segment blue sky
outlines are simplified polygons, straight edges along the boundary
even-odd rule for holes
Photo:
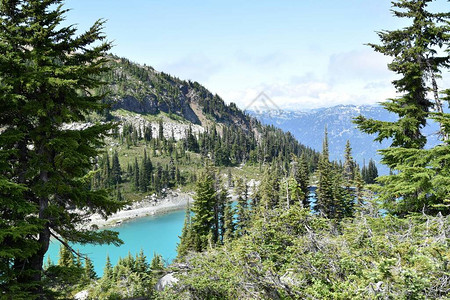
[[[147,0],[67,0],[64,7],[72,9],[67,15],[67,22],[85,31],[98,18],[108,19],[104,31],[114,43],[113,53],[139,63],[148,65],[181,78],[199,82],[228,102],[235,102],[243,109],[263,90],[280,108],[306,109],[344,104],[373,104],[396,95],[390,83],[395,77],[387,69],[388,58],[374,52],[363,44],[379,42],[376,31],[399,28],[405,25],[405,21],[392,17],[390,10],[390,1],[382,0],[278,0],[215,1]],[[448,1],[438,0],[434,5],[438,11],[448,11]],[[450,82],[445,74],[442,85],[448,87]]]

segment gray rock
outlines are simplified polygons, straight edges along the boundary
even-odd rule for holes
[[[169,287],[178,282],[180,280],[175,277],[174,276],[175,273],[170,273],[166,275],[159,279],[155,287],[156,290],[158,291],[162,291],[167,287]]]

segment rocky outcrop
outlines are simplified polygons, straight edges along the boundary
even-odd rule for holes
[[[166,275],[159,279],[155,287],[156,290],[159,291],[163,291],[166,287],[170,287],[171,286],[179,281],[174,275],[176,273],[170,273]]]
[[[163,101],[159,101],[151,96],[147,96],[140,100],[132,96],[126,96],[122,98],[117,98],[113,101],[112,110],[121,109],[141,114],[156,114],[161,111],[167,113],[172,113],[182,117],[187,120],[194,124],[200,125],[202,124],[199,118],[192,109],[189,104],[189,100],[184,94],[177,101],[178,105],[169,105]]]

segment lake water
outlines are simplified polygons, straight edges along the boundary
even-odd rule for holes
[[[115,265],[120,257],[126,257],[129,252],[134,256],[142,249],[150,262],[155,252],[161,254],[166,262],[169,263],[177,256],[176,249],[184,222],[185,211],[184,209],[160,215],[144,217],[129,221],[111,229],[112,230],[119,232],[119,236],[125,243],[119,247],[112,245],[75,245],[74,248],[79,250],[82,254],[87,254],[93,262],[95,270],[100,277],[103,273],[103,269],[105,265],[107,255],[109,255],[112,264]],[[56,241],[52,241],[47,254],[55,264],[58,262],[60,243]],[[46,263],[47,256],[44,261]]]
[[[184,209],[160,215],[144,217],[122,223],[121,225],[110,229],[119,232],[119,237],[123,240],[124,244],[119,247],[112,245],[75,245],[73,249],[77,249],[82,253],[88,255],[93,262],[95,270],[100,277],[103,273],[103,269],[105,265],[107,255],[109,255],[112,265],[116,264],[119,258],[127,256],[129,252],[134,256],[142,249],[150,262],[155,252],[161,255],[168,264],[177,256],[176,247],[179,242],[179,237],[181,234],[184,223],[185,209]],[[59,254],[60,243],[52,240],[44,262],[46,262],[49,256],[55,265],[59,259]],[[310,193],[309,198],[312,211],[315,203],[315,191],[316,187],[310,187]]]

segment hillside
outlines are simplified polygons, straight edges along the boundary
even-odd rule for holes
[[[262,166],[275,162],[283,172],[288,172],[290,168],[291,154],[304,155],[309,170],[315,170],[319,153],[301,144],[291,135],[273,126],[263,125],[256,119],[246,114],[232,103],[228,105],[218,96],[211,93],[197,82],[184,81],[144,65],[140,65],[123,58],[111,56],[108,65],[110,69],[102,78],[108,85],[99,90],[94,91],[97,95],[108,94],[104,101],[111,105],[108,110],[88,117],[89,121],[108,120],[118,121],[119,125],[112,136],[106,140],[106,152],[98,161],[96,174],[92,181],[92,188],[110,188],[118,199],[137,200],[154,193],[161,194],[166,188],[179,188],[189,190],[196,179],[197,170],[207,162],[221,169],[220,173],[226,173],[235,176],[244,176],[248,180],[257,178],[260,174]]]
[[[111,110],[121,109],[145,115],[156,115],[162,112],[171,116],[177,116],[190,122],[205,127],[211,126],[215,123],[226,125],[236,125],[247,131],[256,126],[255,120],[248,116],[233,103],[227,105],[218,95],[214,95],[197,82],[184,81],[163,72],[157,71],[149,66],[136,64],[124,58],[112,56],[107,67],[111,68],[102,79],[110,84],[98,92],[108,92],[107,102],[111,104]]]

